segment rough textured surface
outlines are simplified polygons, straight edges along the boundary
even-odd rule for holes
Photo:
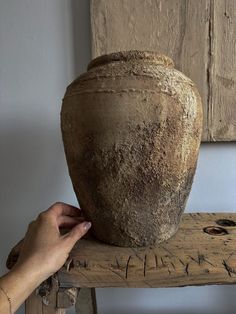
[[[211,104],[209,111],[209,120],[211,123],[210,129],[212,134],[213,140],[224,141],[229,141],[236,140],[236,83],[235,79],[236,69],[236,0],[221,0],[219,1],[214,1],[212,21],[212,53],[213,59],[210,70],[210,75],[212,83]]]
[[[183,211],[190,191],[195,171],[202,131],[202,107],[200,97],[193,82],[173,67],[173,63],[169,58],[152,53],[132,51],[105,56],[92,62],[87,73],[83,74],[69,86],[63,101],[61,116],[62,134],[69,171],[78,200],[88,219],[92,221],[94,234],[102,241],[122,246],[145,246],[166,240],[176,232]]]
[[[191,285],[222,284],[236,284],[236,255],[235,251],[236,243],[236,213],[191,213],[183,215],[182,221],[179,229],[175,236],[154,248],[149,247],[145,248],[125,248],[108,245],[94,239],[81,239],[75,246],[70,255],[68,263],[59,271],[58,276],[60,287],[176,287]],[[21,243],[11,250],[8,260],[8,266],[13,266],[17,259],[20,249]]]
[[[203,102],[204,120],[203,126],[202,141],[236,141],[236,112],[235,107],[236,90],[235,86],[236,58],[235,48],[236,42],[236,0],[144,0],[91,0],[92,58],[115,51],[136,49],[143,50],[151,50],[166,54],[174,59],[177,68],[193,80],[198,88]]]
[[[79,289],[79,293],[77,298],[76,307],[76,314],[97,314],[96,295],[95,289],[93,288],[81,288],[83,289]]]
[[[178,287],[190,285],[223,284],[236,284],[236,255],[235,251],[236,243],[236,214],[220,213],[194,213],[192,214],[184,214],[179,230],[174,237],[154,248],[121,248],[107,245],[95,240],[82,240],[78,242],[71,255],[73,268],[72,266],[68,272],[65,268],[60,271],[59,276],[60,284],[63,285],[87,287]]]
[[[58,292],[59,288],[58,281],[56,277],[57,276],[54,276],[47,280],[51,282],[49,286],[46,284],[47,287],[45,291],[44,286],[43,288],[44,296],[41,297],[39,294],[39,290],[34,291],[28,298],[25,303],[25,313],[28,314],[66,314],[66,310],[63,308],[59,308],[57,307],[58,297]]]

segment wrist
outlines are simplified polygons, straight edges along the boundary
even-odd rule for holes
[[[13,267],[11,271],[15,278],[17,279],[19,278],[29,290],[33,290],[39,286],[44,280],[48,278],[47,274],[37,265],[34,265],[33,261],[28,261],[26,262],[18,263]]]
[[[39,272],[34,270],[24,263],[20,264],[17,264],[5,275],[0,279],[1,286],[11,300],[11,307],[14,314],[17,309],[28,297],[40,284],[44,280],[44,276]],[[0,313],[2,309],[0,306]]]

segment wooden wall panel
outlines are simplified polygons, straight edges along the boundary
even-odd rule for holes
[[[235,4],[235,0],[114,0],[91,0],[92,55],[93,58],[99,55],[115,51],[136,49],[143,50],[153,50],[167,55],[173,58],[177,68],[191,78],[197,85],[203,101],[204,116],[203,141],[227,141],[236,140],[235,113],[232,114],[234,106],[233,99],[236,93],[233,87],[234,83],[228,83],[227,92],[223,95],[223,90],[217,85],[222,84],[218,77],[223,68],[225,72],[223,76],[224,83],[233,81],[233,77],[226,71],[234,71],[232,66],[224,64],[222,50],[228,46],[223,34],[224,30],[228,32],[227,38],[231,40],[233,46],[228,51],[230,61],[236,58],[231,53],[235,44],[235,33],[230,29],[235,27],[235,20],[230,17],[228,23],[224,17],[218,17],[225,3],[232,9]],[[229,24],[217,28],[218,23],[223,23],[222,19]],[[214,63],[221,58],[221,63],[216,67]],[[215,31],[223,33],[222,35],[214,36]],[[216,49],[219,53],[213,59]]]
[[[213,140],[222,141],[227,141],[236,140],[236,0],[216,0],[214,3],[214,8],[212,20],[212,30],[213,34],[212,43],[212,66],[211,70],[212,92],[212,98],[209,113],[209,117],[210,129],[212,133],[211,136]]]

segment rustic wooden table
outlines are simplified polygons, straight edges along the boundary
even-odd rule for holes
[[[41,285],[26,301],[26,314],[39,314],[66,313],[66,309],[76,305],[77,313],[84,314],[97,314],[95,290],[96,287],[144,287],[152,288],[163,287],[179,287],[191,285],[236,284],[236,214],[228,213],[191,213],[183,215],[182,222],[178,231],[174,237],[156,247],[140,248],[127,248],[108,245],[93,239],[83,239],[79,241],[72,251],[69,259],[60,271]],[[15,263],[20,250],[20,242],[10,253],[7,263],[8,268],[12,267]]]

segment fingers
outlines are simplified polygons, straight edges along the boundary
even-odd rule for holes
[[[49,219],[49,218],[54,220],[56,217],[56,219],[62,215],[74,216],[78,216],[77,217],[82,215],[80,208],[75,207],[71,205],[61,202],[56,202],[46,210],[40,213],[38,217],[38,218],[42,220]]]
[[[38,217],[37,220],[39,223],[54,226],[60,234],[59,229],[60,227],[65,228],[69,228],[73,227],[79,223],[83,222],[85,218],[84,219],[82,211],[78,208],[68,204],[60,202],[56,202],[58,203],[55,203],[45,211],[41,212]]]
[[[62,215],[75,216],[79,216],[81,214],[81,210],[78,208],[74,206],[61,202],[57,202],[51,206],[48,210],[48,211],[53,213],[58,217]]]
[[[74,227],[73,228],[70,232],[63,236],[65,240],[68,244],[69,246],[70,251],[72,248],[78,240],[84,236],[91,227],[91,222],[85,221],[84,222],[79,224]]]
[[[28,230],[34,226],[36,221],[34,220],[32,221],[28,224]]]
[[[28,224],[28,228],[27,229],[26,234],[30,232],[34,227],[36,223],[36,221],[34,220],[32,221]]]
[[[78,224],[78,223],[82,223],[84,221],[84,217],[79,217],[63,216],[59,216],[57,222],[58,220],[58,227],[63,228],[70,228]]]

